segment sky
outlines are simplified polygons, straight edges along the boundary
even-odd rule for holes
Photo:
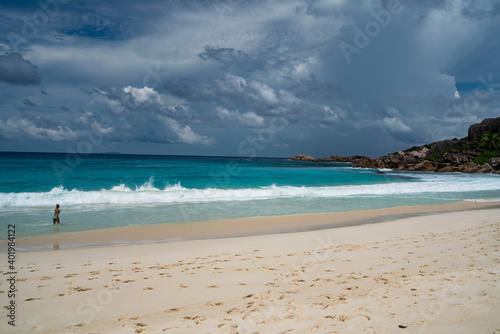
[[[239,0],[87,1],[65,0],[1,0],[0,5],[0,151],[59,152],[84,155],[91,153],[287,157],[304,153],[319,157],[360,154],[374,157],[444,139],[466,137],[469,125],[500,114],[500,0],[289,0],[277,1]]]

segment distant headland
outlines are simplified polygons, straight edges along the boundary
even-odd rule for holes
[[[500,117],[486,119],[479,123],[471,125],[468,130],[468,136],[461,139],[456,139],[443,140],[429,144],[408,149],[404,151],[400,151],[373,159],[366,156],[348,156],[332,155],[328,158],[317,159],[308,155],[302,154],[290,158],[291,160],[308,161],[331,161],[352,163],[354,167],[387,169],[415,171],[455,172],[470,173],[493,173],[500,174]]]

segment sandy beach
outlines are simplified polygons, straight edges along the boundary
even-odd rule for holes
[[[4,315],[0,328],[4,333],[496,333],[500,333],[500,295],[499,270],[500,210],[497,203],[463,203],[453,207],[442,206],[431,209],[400,208],[335,215],[300,215],[288,221],[289,231],[276,222],[282,218],[247,219],[248,230],[209,234],[195,236],[185,231],[173,236],[187,240],[166,242],[147,242],[151,227],[143,235],[137,234],[135,239],[142,244],[23,252],[17,252],[16,303],[16,327],[9,326]],[[7,305],[8,281],[3,279],[0,284],[3,305]],[[43,240],[26,239],[27,245],[47,245],[55,240]],[[121,236],[114,230],[116,240],[131,241],[132,237],[122,228]],[[101,232],[102,244],[111,242],[109,232]],[[156,241],[167,239],[158,228]],[[4,277],[9,270],[4,262],[1,267]],[[81,241],[92,237],[83,232]],[[20,239],[17,246],[22,247],[24,240]],[[67,235],[72,241],[76,235]]]
[[[325,0],[271,1],[203,0],[90,1],[48,0],[22,1],[0,0],[0,306],[0,334],[403,334],[500,334],[500,0]]]

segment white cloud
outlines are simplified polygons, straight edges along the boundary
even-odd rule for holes
[[[273,89],[264,83],[257,82],[252,80],[249,84],[249,87],[253,89],[256,94],[269,104],[277,104],[280,102],[279,101]]]
[[[282,103],[287,104],[297,103],[301,102],[301,99],[297,98],[294,94],[289,91],[281,89],[279,91],[279,95],[282,102]]]
[[[128,140],[142,142],[167,143],[178,143],[212,145],[216,141],[208,136],[197,134],[188,124],[181,124],[180,120],[196,122],[197,115],[189,110],[187,106],[179,105],[166,105],[156,90],[148,87],[138,88],[127,86],[118,91],[112,87],[107,87],[99,90],[97,98],[104,101],[113,110],[121,111],[121,113],[115,113],[112,121],[115,129],[122,131],[114,131],[115,136],[112,139],[119,141]],[[88,119],[91,115],[87,113],[80,117],[79,122],[85,122],[89,123]],[[130,95],[133,99],[133,104],[130,103]],[[127,118],[122,116],[126,114]]]
[[[264,118],[258,115],[252,111],[243,113],[238,111],[231,111],[225,108],[217,107],[217,114],[220,119],[225,120],[234,121],[245,125],[251,127],[262,127],[264,124]]]
[[[400,117],[401,115],[397,109],[393,107],[387,107],[385,108],[389,115],[395,117]]]
[[[13,138],[26,137],[39,140],[48,139],[55,141],[77,140],[78,139],[83,138],[83,132],[78,130],[74,131],[68,127],[58,126],[52,129],[38,126],[28,119],[20,119],[10,118],[6,121],[0,120],[0,133],[7,138]]]
[[[333,110],[329,106],[323,105],[322,107],[324,111],[325,117],[326,118],[324,118],[326,122],[336,122],[339,120],[339,116],[337,112]]]
[[[129,93],[133,96],[134,100],[137,104],[141,104],[148,101],[148,102],[157,103],[161,105],[165,104],[164,103],[157,91],[156,91],[152,88],[145,86],[142,88],[137,88],[129,86],[123,88],[124,93]]]
[[[197,144],[210,145],[216,142],[214,139],[203,135],[199,135],[193,132],[190,126],[186,125],[187,126],[181,126],[176,120],[164,118],[168,125],[178,137],[180,142],[188,144]]]
[[[110,135],[114,130],[112,126],[105,127],[101,124],[96,116],[93,112],[83,112],[76,120],[75,118],[75,123],[79,124],[80,125],[86,126],[90,128],[97,133],[101,135]]]
[[[249,79],[248,80],[239,76],[231,74],[227,74],[224,78],[219,78],[214,81],[214,87],[219,97],[225,98],[229,98],[233,100],[237,99],[239,103],[246,101],[247,102],[251,102],[262,107],[267,106],[274,106],[278,105],[280,101],[277,96],[273,88],[266,84],[257,80]]]
[[[412,129],[408,126],[404,124],[401,120],[395,117],[385,117],[381,122],[382,125],[387,129],[392,132],[397,133],[407,133],[412,132]]]

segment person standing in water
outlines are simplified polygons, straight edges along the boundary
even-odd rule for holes
[[[59,204],[56,204],[56,206],[53,218],[53,224],[56,224],[56,221],[59,225],[60,224],[59,213],[62,211],[59,208]]]

